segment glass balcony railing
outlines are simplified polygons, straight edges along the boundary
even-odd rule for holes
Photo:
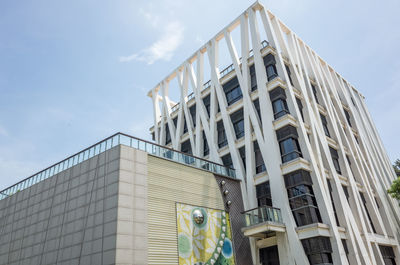
[[[253,209],[246,211],[243,213],[245,218],[245,223],[247,227],[255,225],[266,222],[284,223],[282,221],[281,213],[280,209],[268,206],[261,206],[261,207]]]
[[[16,193],[57,174],[62,171],[72,167],[112,148],[120,144],[132,147],[146,152],[153,155],[191,166],[209,171],[216,174],[235,178],[235,170],[213,162],[196,157],[153,143],[122,133],[116,133],[116,134],[105,139],[64,160],[49,167],[23,180],[12,186],[0,191],[0,200]]]

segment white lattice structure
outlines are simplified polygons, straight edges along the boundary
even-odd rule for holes
[[[389,264],[390,257],[382,253],[380,246],[393,246],[396,264],[400,264],[399,239],[400,210],[397,202],[387,196],[386,191],[396,176],[365,103],[364,98],[352,85],[336,72],[292,31],[261,4],[256,2],[191,56],[149,92],[154,108],[154,126],[151,130],[157,143],[169,145],[180,151],[182,143],[191,143],[185,149],[200,157],[204,156],[204,136],[208,142],[209,154],[204,157],[223,164],[221,158],[229,153],[238,178],[242,180],[245,208],[250,209],[257,207],[256,185],[269,181],[273,206],[281,209],[285,232],[272,229],[276,233],[269,237],[250,236],[254,264],[262,264],[258,253],[259,249],[274,245],[278,246],[280,264],[316,264],[310,261],[310,253],[303,249],[304,239],[320,236],[329,238],[332,250],[331,256],[333,264]],[[299,170],[311,176],[313,190],[321,221],[306,225],[298,225],[299,220],[294,215],[295,210],[289,202],[290,198],[288,184],[284,181],[290,174]],[[294,130],[290,139],[297,139],[301,155],[283,163],[284,155],[277,131],[289,127]],[[281,95],[287,103],[287,113],[275,119],[276,110],[271,103],[271,92],[279,87],[283,89]],[[223,85],[236,77],[242,97],[229,103]],[[237,139],[235,128],[231,121],[232,113],[243,110],[244,136]],[[221,73],[219,69],[219,47],[225,44],[232,66]],[[256,140],[267,171],[256,173],[254,141]],[[275,78],[268,77],[264,58],[269,54],[273,54],[276,74]],[[219,120],[223,125],[228,145],[219,148],[217,127]],[[180,95],[180,102],[173,102],[169,96],[172,82],[177,82]],[[240,32],[239,42],[235,43],[232,32]],[[202,99],[209,95],[209,111]],[[205,84],[204,77],[209,72],[210,81]],[[254,64],[255,77],[248,68]],[[252,104],[257,98],[260,108]],[[263,42],[262,35],[266,36],[267,42]],[[171,142],[166,142],[169,133]],[[342,241],[347,241],[347,250]],[[324,131],[323,122],[329,132]],[[255,83],[258,89],[252,89]],[[307,207],[312,208],[309,201]]]

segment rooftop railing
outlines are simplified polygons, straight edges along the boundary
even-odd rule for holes
[[[231,65],[230,65],[221,71],[220,72],[220,78],[222,78],[227,75],[231,72],[234,71],[234,67],[232,63]],[[178,101],[171,109],[171,113],[172,113],[178,110],[179,106],[180,103]],[[203,89],[201,90],[206,90],[211,84],[211,80],[208,80],[207,82],[203,84]],[[265,40],[261,41],[262,49],[268,46],[270,44]],[[193,92],[188,95],[188,101],[189,101],[193,98],[194,94]],[[250,58],[254,55],[253,50],[250,50],[249,53],[249,58]],[[242,58],[238,59],[241,60],[241,59]]]
[[[255,225],[266,222],[284,223],[282,221],[281,213],[280,209],[268,206],[261,206],[261,207],[253,209],[246,211],[243,213],[245,218],[245,223],[247,227]]]
[[[219,175],[235,178],[235,170],[231,168],[200,158],[183,153],[154,143],[121,133],[117,133],[113,135],[57,163],[21,181],[14,185],[0,191],[0,200],[5,198],[53,176],[63,171],[104,152],[120,144],[132,147],[146,152],[153,155],[171,160],[180,163],[202,169],[206,170]]]

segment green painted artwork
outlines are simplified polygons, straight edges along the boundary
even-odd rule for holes
[[[179,265],[234,265],[235,263],[233,250],[231,230],[229,218],[229,214],[222,210],[218,210],[188,205],[177,203],[177,222]]]

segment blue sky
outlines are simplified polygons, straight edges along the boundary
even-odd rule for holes
[[[250,5],[253,1],[195,1],[171,0],[149,1],[107,0],[72,0],[66,1],[34,0],[0,1],[0,190],[118,131],[149,139],[148,130],[153,121],[151,101],[146,95],[149,90],[196,50]],[[396,0],[332,1],[308,0],[298,1],[281,0],[262,2],[341,74],[365,95],[367,104],[392,161],[400,157],[400,106],[399,102],[400,82],[400,18],[398,14],[400,2]]]

